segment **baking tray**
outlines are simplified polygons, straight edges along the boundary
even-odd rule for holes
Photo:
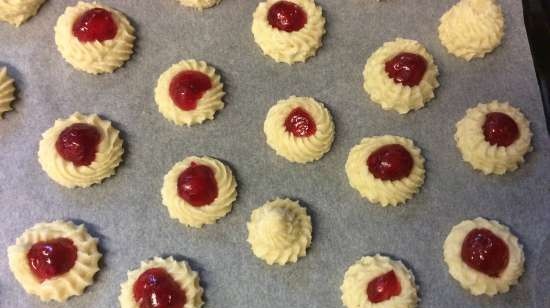
[[[507,30],[502,46],[484,59],[468,63],[448,54],[437,39],[438,18],[455,2],[450,0],[392,0],[381,2],[358,0],[319,0],[327,20],[327,34],[318,55],[304,64],[289,66],[262,56],[251,35],[251,16],[258,2],[247,0],[223,0],[219,6],[200,12],[182,8],[176,0],[102,1],[126,13],[137,30],[136,53],[124,67],[113,74],[94,76],[76,71],[61,58],[54,44],[53,26],[65,7],[77,1],[48,1],[36,16],[18,29],[0,23],[0,65],[7,65],[18,86],[17,101],[0,125],[0,203],[2,210],[0,245],[2,251],[33,223],[63,218],[86,224],[93,235],[99,237],[104,258],[94,284],[81,296],[70,299],[66,304],[42,303],[35,297],[26,295],[10,273],[6,256],[0,257],[0,307],[118,307],[119,284],[126,280],[126,271],[138,267],[140,261],[151,257],[172,255],[189,261],[200,274],[207,307],[342,307],[339,290],[345,270],[363,255],[382,253],[401,259],[413,270],[418,282],[423,307],[533,307],[547,303],[548,291],[539,287],[548,256],[543,243],[549,232],[550,144],[545,128],[539,92],[526,37],[520,0],[502,0]],[[85,189],[66,189],[52,182],[41,169],[36,156],[40,135],[58,119],[77,111],[98,114],[113,121],[124,137],[126,153],[116,175],[102,184]],[[497,219],[509,226],[525,246],[526,272],[511,292],[491,298],[472,296],[450,277],[442,257],[442,243],[454,224],[478,216]],[[413,138],[422,149],[426,159],[427,179],[420,193],[401,208],[383,208],[367,203],[348,183],[343,167],[349,150],[365,136],[392,134]],[[534,150],[520,169],[504,176],[483,176],[463,162],[453,140],[454,126],[468,108],[492,99],[508,101],[519,107],[531,121]],[[370,101],[362,88],[362,70],[368,56],[382,44],[399,36],[421,41],[434,56],[441,73],[435,99],[422,109],[404,116],[384,110]],[[239,196],[231,213],[219,222],[199,230],[187,228],[170,218],[159,196],[163,177],[173,164],[189,155],[209,155],[226,161],[234,170],[239,184]],[[292,95],[312,96],[329,106],[336,122],[336,138],[332,150],[319,162],[305,165],[292,164],[279,157],[266,144],[262,129],[267,110],[278,100]],[[172,64],[187,58],[203,59],[219,69],[227,92],[225,109],[218,113],[215,120],[190,128],[174,126],[162,117],[154,103],[153,90],[159,75]],[[301,200],[313,218],[313,242],[307,256],[294,265],[270,267],[253,255],[246,240],[246,223],[253,209],[280,195]]]

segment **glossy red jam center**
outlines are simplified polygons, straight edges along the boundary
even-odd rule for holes
[[[32,245],[27,254],[28,263],[33,274],[41,281],[61,275],[69,271],[74,265],[77,258],[77,249],[73,243],[73,241],[67,238],[58,238],[53,240],[38,242]]]
[[[135,282],[133,288],[133,295],[140,308],[183,308],[186,303],[186,299],[185,292],[169,273],[164,268],[151,268],[142,273]]]
[[[182,172],[178,178],[177,187],[179,196],[189,203],[193,206],[198,207],[209,205],[218,197],[218,188],[214,173],[210,167],[204,165],[200,165],[193,162],[189,167]]]
[[[401,145],[397,144],[390,144],[381,147],[369,155],[367,161],[368,169],[374,177],[383,180],[399,180],[408,176],[412,169],[414,162],[412,157],[408,150]]]
[[[394,271],[392,271],[377,277],[372,280],[368,283],[367,290],[367,294],[369,301],[373,303],[377,303],[385,301],[391,298],[391,297],[400,295],[401,291],[401,286],[399,281]]]
[[[113,39],[116,36],[118,28],[116,23],[111,13],[105,9],[99,8],[94,8],[87,11],[83,14],[74,22],[72,30],[73,35],[81,42],[87,42],[98,41],[100,42]]]
[[[89,166],[95,159],[96,154],[101,137],[99,132],[95,126],[82,123],[77,123],[65,128],[58,137],[55,144],[58,154],[64,159],[71,162],[76,166]]]
[[[506,269],[509,259],[509,252],[507,244],[501,239],[488,229],[480,228],[482,229],[474,229],[467,234],[462,245],[461,254],[462,259],[468,266],[489,276],[494,277],[499,277],[502,272]]]
[[[385,70],[391,79],[392,78],[396,83],[400,83],[406,86],[417,86],[421,81],[427,69],[427,62],[421,55],[405,52],[399,54],[392,59],[385,63]]]
[[[297,137],[308,137],[314,135],[316,132],[316,126],[315,122],[308,112],[303,109],[299,107],[292,110],[285,120],[285,126],[286,130],[292,134]]]
[[[288,32],[293,32],[302,29],[307,22],[307,15],[305,11],[298,5],[294,3],[287,1],[279,1],[272,5],[269,10],[267,16],[268,21],[271,26],[280,30]]]
[[[498,112],[487,113],[483,127],[483,131],[486,141],[492,145],[503,146],[508,146],[515,142],[519,137],[519,129],[516,122],[509,116],[507,114]]]
[[[176,75],[172,80],[169,87],[169,94],[173,101],[180,109],[188,111],[193,110],[197,107],[197,102],[201,99],[205,92],[212,88],[211,79],[206,74],[196,71],[183,71]]]

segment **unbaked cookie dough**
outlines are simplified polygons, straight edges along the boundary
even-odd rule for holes
[[[167,207],[171,218],[179,220],[181,223],[191,227],[199,228],[206,224],[212,224],[224,216],[231,211],[233,202],[237,199],[237,183],[230,168],[218,160],[208,157],[201,157],[191,156],[175,164],[169,172],[164,176],[164,183],[161,192],[163,204]]]
[[[486,54],[491,52],[500,45],[504,34],[504,19],[501,7],[495,0],[461,0],[442,16],[440,20],[440,24],[438,29],[440,41],[449,53],[469,61],[474,58],[483,58]]]
[[[64,59],[76,69],[92,74],[110,73],[123,65],[133,53],[134,29],[127,19],[121,12],[95,2],[90,3],[84,2],[78,2],[76,6],[67,7],[63,15],[58,18],[55,28],[55,41],[58,49]]]
[[[98,251],[97,245],[98,240],[89,235],[84,225],[77,225],[67,221],[56,221],[48,223],[39,223],[28,229],[17,239],[15,244],[7,248],[10,269],[18,281],[27,293],[38,296],[42,301],[52,301],[63,302],[72,296],[81,295],[86,287],[92,284],[95,273],[99,271],[98,262],[102,255]]]
[[[516,170],[524,161],[525,154],[532,150],[531,141],[532,135],[528,121],[519,109],[513,107],[509,104],[496,101],[492,101],[488,103],[480,103],[476,107],[468,109],[464,118],[455,125],[457,129],[454,138],[464,160],[472,165],[474,169],[479,170],[486,175],[491,174],[501,175],[507,172]]]
[[[281,100],[269,110],[264,125],[264,131],[268,145],[275,150],[277,154],[292,162],[303,163],[311,162],[319,159],[330,150],[332,144],[334,139],[334,125],[331,114],[326,107],[322,104],[309,97],[300,97],[292,96],[285,100]]]
[[[298,258],[306,255],[306,249],[310,246],[312,238],[312,228],[311,219],[305,208],[301,207],[297,201],[277,198],[275,200],[268,202],[261,207],[253,210],[250,220],[247,224],[248,232],[248,241],[255,256],[263,260],[270,265],[276,264],[283,265],[297,262]]]
[[[128,280],[121,285],[121,292],[119,299],[121,308],[153,307],[155,303],[165,305],[162,307],[174,307],[199,308],[203,306],[203,288],[200,286],[198,273],[193,271],[187,262],[183,261],[176,261],[172,257],[164,258],[156,257],[151,260],[141,262],[141,268],[128,272]],[[142,305],[139,303],[147,303]]]
[[[313,0],[268,0],[260,3],[253,15],[252,32],[255,40],[264,54],[270,57],[276,61],[291,64],[298,62],[304,62],[310,57],[314,56],[316,52],[322,45],[322,37],[325,33],[325,18],[323,17],[321,7],[317,6]]]
[[[364,89],[369,94],[372,101],[380,105],[385,110],[394,110],[402,114],[421,108],[435,96],[434,91],[439,85],[437,78],[438,74],[438,69],[434,62],[433,58],[419,42],[407,39],[398,38],[394,41],[387,42],[373,53],[368,59],[363,72],[364,80]]]
[[[43,169],[52,180],[65,187],[69,188],[80,187],[84,188],[101,182],[105,178],[112,176],[122,159],[123,151],[123,141],[119,135],[119,131],[112,126],[110,121],[104,120],[95,114],[85,115],[78,113],[72,114],[69,118],[56,120],[53,126],[42,134],[42,139],[39,144],[38,159]]]
[[[214,6],[220,3],[222,1],[220,0],[179,0],[180,3],[184,6],[194,8],[200,10],[209,8]]]
[[[14,94],[15,90],[14,81],[7,73],[7,69],[5,67],[1,67],[0,70],[0,120],[2,119],[2,115],[6,112],[12,110],[11,103],[16,99]]]
[[[463,288],[468,290],[474,295],[486,295],[493,296],[499,293],[507,293],[511,286],[517,283],[524,270],[524,263],[525,259],[522,246],[518,241],[517,237],[510,232],[509,228],[494,220],[487,220],[483,218],[478,218],[471,220],[466,220],[453,227],[443,245],[444,259],[448,266],[450,275],[460,283]]]
[[[0,0],[0,21],[3,21],[18,27],[30,18],[36,14],[42,5],[46,0]]]
[[[351,148],[345,167],[350,185],[371,202],[385,206],[390,205],[394,206],[405,202],[418,192],[424,181],[425,174],[424,161],[420,149],[415,146],[412,140],[396,136],[387,135],[364,138],[361,143]]]
[[[346,271],[343,283],[340,288],[342,292],[342,301],[347,308],[410,308],[417,307],[418,300],[417,289],[414,277],[411,271],[406,268],[401,261],[396,261],[384,256],[377,255],[363,257]]]
[[[215,69],[203,61],[189,60],[185,60],[173,65],[160,76],[155,89],[155,100],[158,106],[159,110],[165,118],[177,125],[185,125],[189,126],[202,123],[207,119],[212,120],[216,112],[224,107],[224,103],[222,99],[225,94],[221,80]]]

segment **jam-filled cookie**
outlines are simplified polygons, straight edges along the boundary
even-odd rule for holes
[[[86,287],[92,284],[95,273],[99,271],[98,262],[102,255],[98,251],[97,245],[98,240],[90,236],[83,225],[76,225],[71,222],[61,221],[56,221],[49,223],[39,223],[28,229],[17,239],[15,244],[8,247],[8,256],[10,269],[18,281],[27,293],[38,296],[42,301],[53,301],[63,302],[72,296],[81,295]]]
[[[18,27],[29,19],[36,14],[42,5],[46,0],[0,0],[0,21],[3,21]]]
[[[291,96],[290,98],[280,101],[269,110],[264,125],[264,131],[268,145],[275,150],[277,154],[292,162],[303,163],[311,162],[319,159],[330,150],[334,139],[334,125],[331,114],[323,104],[316,101],[312,98]]]
[[[38,152],[38,159],[43,169],[51,179],[61,185],[69,188],[78,187],[87,187],[99,183],[104,179],[114,174],[116,169],[122,160],[123,150],[123,141],[119,135],[119,131],[112,126],[110,121],[104,120],[95,114],[89,115],[84,115],[77,112],[66,119],[56,119],[54,126],[43,133]]]
[[[134,29],[128,20],[121,12],[95,2],[90,3],[84,2],[78,2],[75,6],[67,7],[63,15],[58,18],[55,28],[55,40],[58,49],[64,59],[76,69],[92,74],[110,73],[123,65],[133,53]]]
[[[5,67],[1,67],[0,70],[0,119],[2,119],[2,115],[6,112],[12,110],[11,103],[16,99],[14,94],[15,90],[14,81],[7,73],[7,69]]]
[[[214,6],[220,3],[222,1],[220,0],[179,0],[180,3],[184,6],[194,8],[200,10],[209,8]]]

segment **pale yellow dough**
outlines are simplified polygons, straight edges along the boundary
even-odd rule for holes
[[[225,94],[221,80],[215,69],[203,61],[189,60],[185,60],[173,65],[159,77],[155,91],[155,100],[161,113],[168,120],[177,125],[185,125],[189,126],[202,123],[207,119],[213,121],[216,111],[223,109],[224,105],[222,99]],[[174,77],[184,71],[196,71],[207,75],[210,79],[212,87],[204,93],[202,97],[198,100],[196,109],[192,110],[183,110],[176,105],[170,96],[169,90],[170,84]]]
[[[67,119],[59,119],[55,121],[54,126],[49,129],[42,134],[42,139],[39,144],[38,159],[42,168],[52,180],[65,187],[69,188],[80,187],[84,188],[99,183],[104,179],[113,175],[116,169],[122,160],[123,148],[123,141],[119,136],[119,131],[112,126],[110,121],[104,120],[95,114],[89,115],[84,115],[77,112],[73,114]],[[66,128],[77,123],[83,123],[95,126],[101,135],[101,139],[96,154],[95,159],[89,166],[76,166],[71,162],[64,159],[59,155],[56,149],[55,144],[60,133]]]
[[[417,289],[413,273],[405,267],[401,261],[396,261],[384,256],[378,255],[368,256],[362,258],[356,263],[348,268],[345,274],[343,283],[340,288],[342,293],[342,303],[348,308],[412,308],[417,307],[418,300]],[[385,301],[377,303],[372,303],[368,298],[366,291],[368,284],[374,279],[391,271],[393,270],[398,279],[401,286],[401,294],[392,297]]]
[[[55,41],[58,49],[64,59],[76,69],[92,74],[110,73],[120,67],[129,59],[133,52],[134,33],[134,29],[125,16],[119,11],[95,2],[90,3],[84,2],[78,2],[76,6],[67,7],[63,15],[59,17],[55,26]],[[97,41],[81,43],[72,33],[72,28],[75,21],[84,13],[93,8],[103,8],[111,13],[119,30],[113,39],[101,42]]]
[[[3,21],[18,27],[25,22],[30,18],[36,14],[42,5],[46,0],[0,0],[0,21]]]
[[[421,108],[435,96],[434,91],[440,85],[437,79],[438,73],[438,69],[431,54],[417,41],[407,39],[397,38],[395,41],[387,42],[373,53],[368,59],[363,72],[364,80],[364,89],[369,94],[372,101],[380,105],[385,110],[394,110],[401,114],[405,114],[412,110],[416,110]],[[422,79],[418,85],[412,87],[397,83],[391,78],[385,70],[385,63],[399,54],[404,52],[413,53],[422,56],[427,62],[427,68]]]
[[[151,260],[141,262],[140,268],[128,272],[128,280],[121,284],[121,293],[119,297],[119,300],[121,308],[139,308],[139,305],[134,298],[133,293],[133,288],[134,284],[142,273],[151,268],[163,268],[180,286],[183,290],[187,301],[183,308],[199,308],[204,305],[202,297],[203,293],[203,289],[200,285],[198,273],[193,271],[187,262],[183,261],[176,261],[172,257],[164,258],[156,257]]]
[[[200,10],[212,7],[220,3],[222,1],[220,0],[179,0],[180,3],[184,6],[194,8]]]
[[[510,232],[509,228],[494,220],[487,220],[483,218],[477,218],[472,220],[466,220],[453,227],[446,239],[443,247],[444,259],[449,268],[449,272],[453,278],[459,282],[463,288],[468,290],[474,295],[486,295],[493,296],[499,293],[504,293],[508,292],[511,286],[517,284],[519,277],[524,273],[524,263],[525,259],[522,246],[516,237]],[[506,269],[501,273],[499,277],[491,277],[470,267],[462,261],[461,254],[462,245],[466,236],[471,230],[480,228],[488,229],[505,242],[508,247],[509,253],[509,260]]]
[[[169,172],[164,176],[164,183],[161,192],[163,204],[167,207],[171,218],[179,220],[181,223],[191,227],[199,228],[206,224],[212,224],[224,216],[231,211],[233,202],[237,199],[237,183],[230,168],[218,160],[208,157],[201,157],[191,156],[175,164]],[[214,173],[217,184],[218,192],[218,196],[211,204],[199,207],[194,207],[179,196],[177,186],[178,178],[182,172],[189,167],[192,163],[210,167]]]
[[[11,103],[16,99],[14,94],[15,90],[14,81],[7,73],[7,69],[5,67],[1,67],[0,70],[0,120],[2,119],[2,115],[6,112],[12,110]]]
[[[492,101],[488,103],[480,103],[476,107],[468,109],[464,118],[455,125],[457,129],[454,138],[464,160],[472,165],[474,169],[479,170],[486,175],[493,174],[501,175],[507,172],[516,170],[524,161],[525,154],[532,150],[531,141],[532,135],[528,121],[519,109],[513,107],[507,103],[503,103],[496,101]],[[492,145],[486,141],[483,132],[483,126],[485,122],[486,115],[492,112],[499,112],[504,113],[511,117],[516,123],[519,129],[519,138],[513,143],[506,147],[496,145]]]
[[[322,104],[309,97],[300,97],[292,96],[287,99],[278,101],[277,104],[270,108],[264,123],[264,131],[268,145],[275,150],[277,154],[292,162],[303,163],[311,162],[319,159],[330,150],[334,139],[334,125],[331,114],[326,107]],[[308,137],[297,137],[286,130],[285,125],[286,117],[296,108],[301,108],[307,112],[315,122],[316,128],[316,133]]]
[[[268,202],[261,207],[253,210],[250,220],[247,224],[248,234],[248,241],[255,256],[263,260],[270,265],[276,264],[283,265],[297,262],[298,258],[306,255],[306,249],[310,246],[312,238],[312,230],[311,219],[305,208],[301,207],[297,201],[277,198],[275,200]]]
[[[39,223],[28,229],[17,239],[15,244],[8,247],[7,251],[10,269],[18,281],[27,293],[38,296],[43,301],[50,301],[65,302],[69,297],[83,294],[85,288],[92,284],[95,273],[99,271],[98,262],[102,255],[98,251],[97,246],[98,240],[90,236],[83,225],[76,225],[71,222],[65,221],[55,221],[48,223]],[[30,268],[27,257],[27,254],[32,245],[38,242],[56,239],[61,237],[71,239],[77,250],[77,258],[72,269],[61,275],[41,282],[34,274]]]
[[[349,154],[345,167],[350,185],[358,191],[362,197],[366,198],[372,203],[377,203],[382,206],[390,205],[395,206],[408,200],[418,192],[424,181],[425,176],[424,161],[420,149],[415,146],[412,140],[398,136],[384,135],[365,138],[357,145],[352,148]],[[391,144],[399,144],[409,151],[413,159],[414,164],[408,177],[395,181],[376,179],[370,172],[367,165],[367,160],[371,153],[383,146]]]
[[[259,4],[253,15],[252,31],[255,41],[261,49],[263,53],[276,61],[291,64],[298,62],[304,62],[309,58],[315,55],[316,51],[322,46],[322,38],[325,33],[325,19],[322,14],[322,8],[316,5],[313,0],[286,0],[296,4],[302,8],[307,15],[307,22],[302,29],[292,32],[288,32],[280,30],[271,26],[267,19],[268,12],[271,6],[280,0],[268,0]]]
[[[440,25],[438,29],[440,41],[451,54],[469,61],[474,58],[483,58],[486,54],[491,52],[500,45],[504,34],[504,19],[501,7],[495,0],[461,0],[442,16],[440,20]]]

